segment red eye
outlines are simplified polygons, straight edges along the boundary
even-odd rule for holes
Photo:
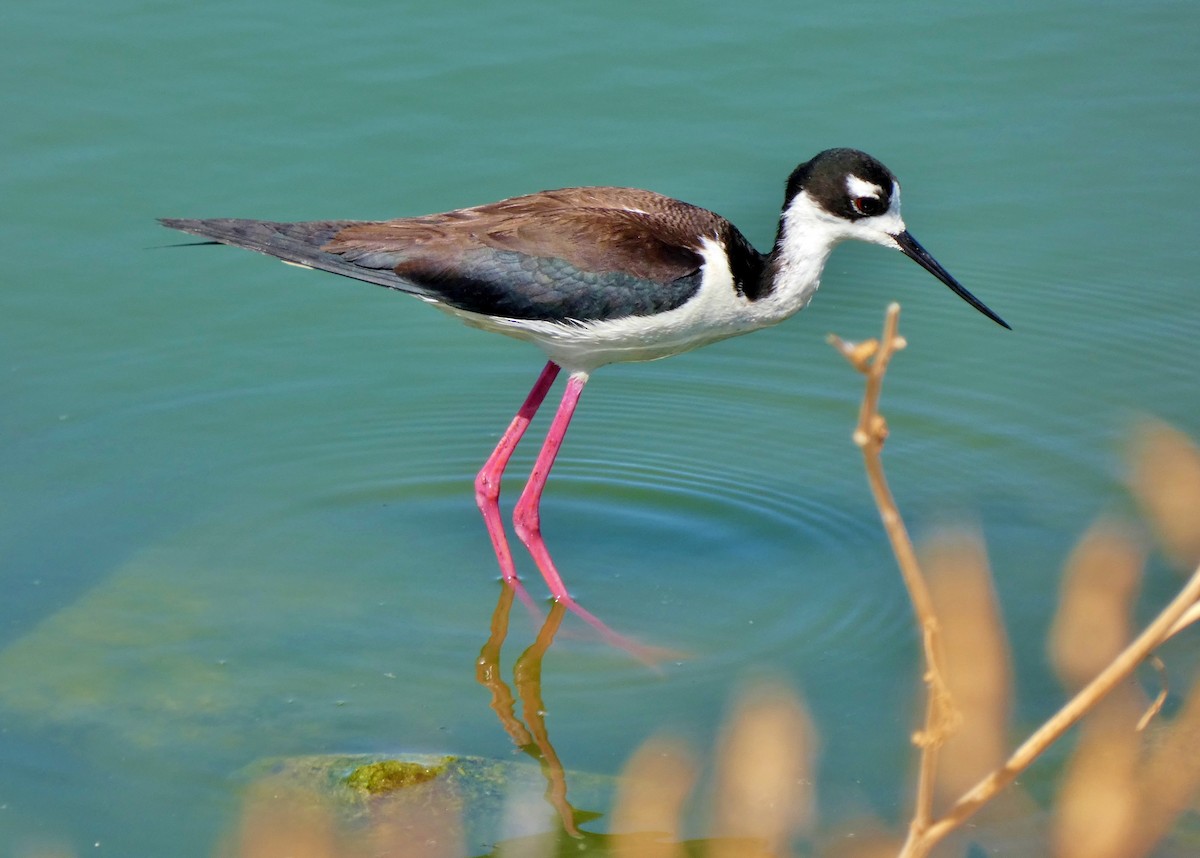
[[[882,205],[880,200],[875,197],[863,197],[852,198],[851,203],[854,210],[859,214],[865,216],[873,216],[882,213]]]

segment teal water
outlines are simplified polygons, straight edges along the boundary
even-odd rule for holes
[[[516,1],[488,6],[295,2],[179,4],[53,0],[6,9],[0,29],[0,235],[5,269],[0,318],[0,856],[60,845],[76,854],[209,856],[235,821],[245,767],[266,756],[401,749],[507,758],[513,751],[473,674],[497,594],[496,567],[472,500],[471,479],[535,378],[542,359],[530,346],[469,330],[415,300],[224,248],[174,249],[155,216],[240,216],[288,220],[421,214],[566,184],[623,184],[651,188],[720,211],[762,248],[772,239],[786,174],[821,148],[849,144],[874,153],[901,177],[908,227],[959,279],[1015,327],[1010,334],[985,321],[901,255],[859,245],[837,249],[813,305],[783,326],[663,362],[607,368],[593,376],[546,495],[542,524],[561,571],[579,600],[616,629],[688,654],[657,676],[569,618],[543,669],[554,746],[568,768],[613,773],[647,736],[666,726],[707,747],[739,682],[765,672],[802,687],[822,735],[821,808],[827,822],[864,811],[902,819],[916,653],[908,608],[850,439],[861,384],[823,338],[875,336],[888,301],[900,300],[909,347],[895,361],[886,387],[889,477],[915,533],[964,517],[986,534],[1020,677],[1017,722],[1044,718],[1061,698],[1042,656],[1061,560],[1095,515],[1128,509],[1119,455],[1130,422],[1149,412],[1200,438],[1197,208],[1200,78],[1196,7],[1188,2],[1011,4],[980,9],[942,4],[610,3],[582,7]],[[1147,607],[1165,599],[1174,581],[1158,563],[1147,586]],[[514,612],[508,664],[535,627]],[[1196,661],[1182,645],[1169,667],[1184,687]],[[513,461],[509,504],[534,452],[523,447]],[[545,592],[526,556],[517,554],[533,594]]]

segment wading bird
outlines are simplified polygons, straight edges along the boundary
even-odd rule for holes
[[[163,225],[205,238],[408,293],[476,327],[530,341],[543,349],[549,359],[525,401],[476,478],[475,493],[505,581],[516,584],[517,576],[498,506],[502,474],[521,437],[560,371],[568,373],[565,391],[533,469],[514,511],[514,530],[530,552],[553,595],[599,628],[603,625],[572,600],[548,552],[539,527],[539,500],[589,374],[608,363],[659,359],[779,323],[808,305],[831,251],[842,240],[855,239],[901,250],[993,322],[1010,327],[959,283],[908,233],[900,212],[900,186],[891,171],[862,151],[843,148],[826,150],[794,169],[788,180],[775,242],[769,254],[759,253],[729,221],[704,209],[644,189],[585,187],[547,191],[445,213],[383,221],[328,221],[285,223],[238,219],[161,219]]]

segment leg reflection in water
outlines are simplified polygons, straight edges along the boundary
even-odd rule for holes
[[[522,718],[516,715],[516,701],[510,687],[501,677],[500,654],[508,629],[511,606],[520,583],[507,581],[502,584],[500,597],[492,618],[489,638],[482,648],[476,664],[476,680],[492,693],[491,707],[517,748],[537,762],[547,782],[545,797],[557,813],[565,831],[573,837],[580,837],[575,809],[567,801],[567,787],[564,769],[549,739],[545,723],[545,710],[541,689],[541,662],[552,643],[567,610],[562,602],[554,602],[533,644],[524,651],[514,664],[513,677],[522,705]]]

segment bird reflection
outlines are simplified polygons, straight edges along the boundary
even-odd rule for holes
[[[526,604],[533,604],[519,583],[504,582],[491,620],[490,635],[480,652],[476,665],[476,680],[491,692],[491,707],[517,748],[538,763],[547,784],[545,798],[557,813],[565,831],[573,837],[581,836],[577,822],[577,812],[567,800],[567,785],[563,766],[549,738],[545,722],[545,710],[541,689],[541,671],[542,661],[561,625],[566,609],[562,602],[554,602],[533,643],[518,657],[513,667],[513,678],[521,703],[521,718],[516,715],[516,700],[511,689],[501,676],[500,652],[508,631],[510,612],[514,597],[519,595]]]

